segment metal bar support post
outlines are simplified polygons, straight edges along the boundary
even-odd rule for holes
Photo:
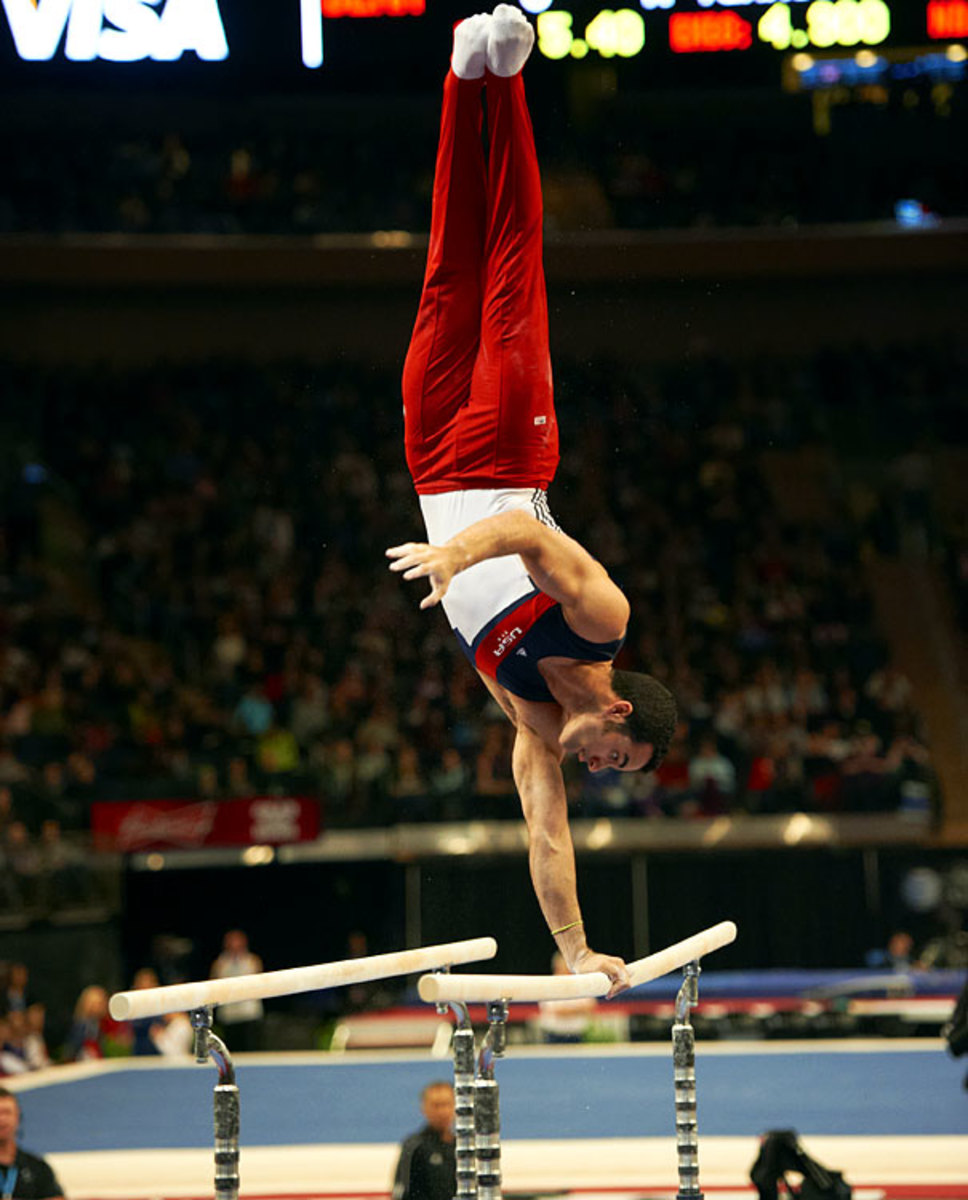
[[[196,1062],[204,1064],[210,1057],[218,1069],[218,1082],[214,1089],[215,1200],[238,1200],[240,1184],[239,1164],[240,1104],[239,1090],[236,1084],[234,1066],[227,1047],[212,1030],[212,1010],[209,1006],[191,1010],[190,1017],[195,1034],[194,1047]]]
[[[475,1136],[475,1036],[466,1005],[456,1002],[450,1005],[457,1022],[453,1035],[452,1049],[454,1066],[456,1189],[456,1200],[477,1200],[477,1162]],[[437,1010],[446,1013],[447,1005],[440,1005]]]
[[[683,967],[683,981],[677,996],[675,1008],[675,1022],[672,1029],[675,1095],[675,1116],[679,1187],[677,1200],[704,1200],[699,1181],[697,1113],[696,1108],[695,1041],[694,1029],[690,1021],[690,1009],[698,1003],[698,978],[701,972],[698,960]]]
[[[478,1074],[475,1086],[475,1111],[478,1200],[501,1200],[502,1191],[500,1133],[499,1087],[494,1075],[494,1060],[504,1055],[506,1049],[508,1006],[506,999],[487,1003],[488,1029],[481,1046],[478,1064]]]

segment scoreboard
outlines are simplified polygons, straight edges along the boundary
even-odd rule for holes
[[[677,55],[799,50],[874,47],[892,44],[909,44],[968,36],[968,0],[927,0],[923,3],[906,3],[902,0],[765,0],[640,0],[640,6],[595,11],[587,20],[578,20],[568,6],[539,0],[524,0],[523,7],[536,13],[539,52],[552,59],[593,55],[634,58],[652,49]]]
[[[295,90],[329,88],[416,90],[440,82],[454,22],[483,5],[478,0],[0,0],[0,87],[69,86],[79,83],[161,88],[189,86]],[[584,60],[608,62],[637,85],[690,86],[699,78],[695,63],[718,84],[731,81],[776,83],[783,60],[791,54],[817,51],[830,54],[908,47],[944,47],[968,39],[968,0],[611,0],[620,7],[604,7],[601,0],[519,0],[537,28],[537,57],[550,72]]]

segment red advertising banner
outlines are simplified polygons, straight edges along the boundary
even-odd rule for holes
[[[92,807],[92,827],[95,843],[101,849],[128,852],[148,850],[263,844],[275,845],[314,840],[319,834],[319,808],[316,800],[290,797],[259,797],[246,799],[219,801],[156,800],[140,802],[97,802]]]

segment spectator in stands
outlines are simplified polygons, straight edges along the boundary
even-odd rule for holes
[[[194,1036],[190,1021],[184,1013],[174,1013],[156,1017],[135,1019],[130,1022],[132,1033],[132,1054],[136,1056],[148,1056],[183,1057],[191,1052]],[[147,967],[137,970],[132,983],[132,989],[141,989],[159,987],[159,980],[154,968]]]
[[[395,1171],[392,1192],[392,1200],[452,1200],[456,1185],[455,1137],[453,1128],[455,1113],[455,1100],[453,1086],[447,1081],[435,1081],[425,1085],[420,1094],[421,1111],[425,1119],[425,1125],[402,1143]]]
[[[314,740],[323,734],[329,725],[328,702],[328,693],[324,682],[320,676],[307,671],[301,680],[299,689],[290,706],[289,726],[299,746],[304,750],[308,748]]]
[[[131,1053],[135,1056],[152,1056],[159,1053],[152,1036],[152,1029],[156,1022],[156,1018],[137,1018],[130,1022],[132,1038]],[[159,986],[159,981],[156,972],[150,967],[140,968],[135,974],[132,983],[132,990],[154,988]]]
[[[419,757],[415,748],[409,741],[403,741],[398,745],[389,791],[394,804],[395,813],[397,820],[406,821],[420,819],[426,815],[428,790],[427,784],[422,772]]]
[[[4,842],[9,824],[14,820],[13,792],[8,784],[0,784],[0,846]]]
[[[790,693],[790,710],[800,722],[804,722],[826,711],[829,703],[825,690],[817,673],[808,666],[799,666],[795,673]]]
[[[258,791],[250,773],[249,763],[244,757],[234,756],[229,760],[226,770],[226,778],[224,786],[225,797],[238,799],[251,797],[257,795]]]
[[[341,990],[340,1000],[342,1009],[347,1013],[360,1012],[370,1008],[377,1008],[388,1001],[386,987],[381,981],[364,981],[352,984]],[[347,934],[345,958],[349,960],[364,958],[370,954],[369,940],[364,930],[354,929]]]
[[[449,746],[444,748],[438,760],[431,768],[429,778],[430,792],[435,801],[436,817],[442,820],[459,820],[463,815],[463,803],[466,799],[468,780],[468,772],[459,752],[453,747]]]
[[[362,824],[379,823],[385,819],[386,802],[393,770],[393,763],[388,746],[370,731],[359,736],[355,750],[355,774],[359,815],[357,819]]]
[[[32,1070],[27,1056],[25,1040],[27,1031],[25,1013],[13,1010],[0,1019],[0,1075],[13,1076],[22,1074]]]
[[[29,779],[29,772],[25,765],[16,757],[12,746],[0,740],[0,782],[5,788],[26,783]],[[8,714],[7,729],[9,737],[11,732],[11,716]],[[9,805],[6,810],[9,812]],[[0,828],[0,833],[4,832]]]
[[[14,820],[9,825],[5,841],[4,854],[9,875],[9,884],[15,907],[35,908],[41,900],[41,887],[42,865],[38,848],[25,823],[20,820]]]
[[[218,798],[221,793],[221,789],[217,767],[212,763],[203,762],[198,764],[195,774],[194,794],[198,799],[209,800]]]
[[[11,962],[7,968],[6,977],[0,990],[0,1012],[9,1012],[13,1011],[26,1012],[38,1002],[30,990],[30,974],[28,966],[22,962]]]
[[[0,839],[0,910],[14,911],[22,907],[23,899],[12,872],[4,841]]]
[[[685,728],[681,723],[664,759],[655,773],[657,783],[656,792],[662,796],[661,802],[665,811],[690,816],[699,815],[699,806],[692,798],[689,791],[689,758],[688,749],[685,739]]]
[[[21,1198],[28,1200],[63,1200],[64,1193],[53,1172],[45,1160],[22,1149],[17,1145],[21,1119],[19,1100],[16,1095],[5,1088],[0,1088],[0,1192],[4,1197]]]
[[[195,1035],[189,1017],[184,1013],[170,1013],[163,1015],[154,1021],[150,1035],[155,1050],[159,1055],[169,1058],[182,1058],[192,1055]]]
[[[290,730],[274,723],[261,734],[257,742],[256,758],[260,770],[271,782],[277,780],[281,781],[295,773],[300,766],[300,754],[298,742]]]
[[[260,683],[254,682],[245,692],[235,709],[234,719],[241,733],[253,738],[260,738],[270,730],[273,724],[274,716],[272,704],[268,700]]]
[[[48,819],[43,822],[38,846],[39,868],[39,885],[41,905],[47,911],[59,910],[72,905],[82,905],[91,899],[91,880],[90,871],[83,852],[63,838],[59,820]]]
[[[689,766],[689,784],[695,795],[701,800],[704,810],[710,811],[716,808],[729,808],[736,789],[736,770],[731,761],[719,752],[715,736],[705,736],[700,742],[698,753],[691,760]]]
[[[889,787],[888,764],[882,753],[880,739],[874,734],[862,728],[851,740],[849,752],[841,764],[842,786],[842,803],[844,808],[855,811],[882,811],[887,808],[893,798]]]
[[[230,1051],[250,1051],[260,1049],[262,1041],[263,1003],[258,999],[237,1001],[217,1006],[217,1018],[225,1028]],[[225,932],[222,951],[212,964],[210,975],[213,979],[233,978],[263,972],[262,958],[250,951],[247,934],[238,928]]]
[[[916,965],[920,968],[949,969],[968,969],[968,931],[965,927],[965,910],[953,904],[945,902],[937,909],[936,918],[939,929],[938,933],[929,939],[918,953]]]
[[[320,775],[319,783],[320,791],[326,798],[328,817],[338,824],[346,824],[348,815],[353,809],[357,789],[354,744],[350,738],[339,738],[320,745],[316,756]]]
[[[73,1022],[65,1043],[65,1057],[67,1061],[84,1061],[127,1053],[130,1048],[130,1031],[110,1017],[108,1010],[108,994],[105,988],[99,985],[89,985],[82,990],[75,1007]]]
[[[911,934],[906,930],[895,930],[888,939],[885,955],[887,964],[893,970],[901,972],[908,971],[913,966],[914,950],[914,940]]]
[[[38,1070],[48,1067],[51,1062],[45,1034],[46,1011],[44,1005],[34,1004],[26,1012],[26,1030],[24,1036],[25,1057],[31,1070]]]

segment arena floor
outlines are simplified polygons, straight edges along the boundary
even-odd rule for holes
[[[711,1196],[749,1195],[749,1171],[761,1132],[773,1128],[796,1128],[809,1152],[826,1165],[842,1170],[860,1200],[968,1200],[968,1093],[962,1088],[965,1066],[950,1059],[937,1039],[821,1042],[715,1042],[697,1046],[701,1181]],[[516,1048],[500,1064],[504,1180],[506,1192],[668,1196],[676,1191],[671,1052],[667,1046]],[[238,1056],[242,1109],[242,1195],[267,1199],[386,1195],[399,1140],[419,1124],[416,1096],[424,1082],[449,1075],[450,1063],[423,1053]],[[20,1082],[26,1148],[49,1155],[71,1200],[181,1200],[212,1195],[212,1088],[217,1078],[214,1068],[153,1060],[120,1060],[54,1069]]]

